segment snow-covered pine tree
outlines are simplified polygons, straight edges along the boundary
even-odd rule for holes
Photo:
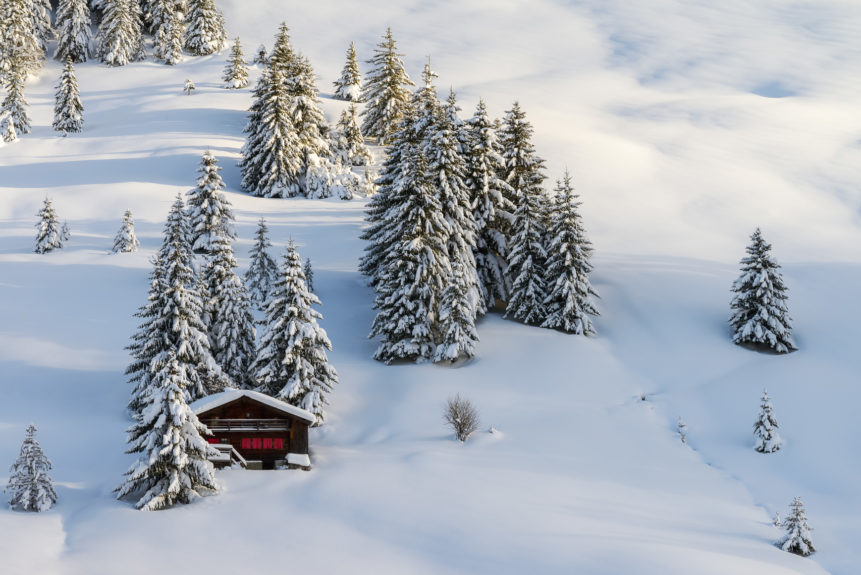
[[[790,513],[783,521],[783,525],[786,532],[785,536],[778,544],[782,550],[802,556],[808,556],[816,551],[815,550],[810,533],[812,530],[808,524],[803,503],[800,497],[796,496],[790,506]]]
[[[212,54],[222,50],[227,41],[227,34],[225,29],[223,16],[216,6],[214,0],[187,0],[188,12],[186,16],[185,47],[190,54],[201,56]]]
[[[255,235],[256,241],[249,254],[250,260],[249,268],[244,277],[250,300],[260,309],[264,309],[272,286],[278,277],[277,265],[267,250],[271,245],[265,220],[261,217]]]
[[[770,252],[772,246],[765,242],[758,227],[751,237],[751,244],[745,249],[749,255],[741,260],[741,274],[732,287],[733,296],[730,306],[733,312],[729,320],[733,330],[733,342],[737,344],[751,343],[767,345],[778,353],[785,353],[796,349],[791,333],[791,321],[786,304],[787,296],[787,287],[779,270],[780,266]]]
[[[372,157],[359,128],[356,109],[353,103],[341,113],[336,129],[332,133],[332,150],[334,156],[347,166],[358,166],[369,165],[372,161]]]
[[[252,62],[254,64],[264,66],[267,64],[267,51],[264,45],[260,44],[256,52]]]
[[[511,236],[508,240],[509,254],[509,265],[507,269],[507,282],[511,286],[505,316],[538,326],[546,317],[547,286],[544,277],[546,255],[544,218],[547,211],[545,203],[546,197],[542,185],[545,178],[542,172],[544,161],[536,155],[531,140],[533,129],[516,101],[511,109],[507,112],[501,136],[505,162],[505,179],[513,191],[515,200],[515,210]]]
[[[192,251],[196,253],[212,253],[214,240],[218,237],[222,237],[231,240],[236,238],[233,223],[235,219],[230,203],[223,192],[225,185],[220,174],[221,169],[217,164],[217,160],[210,150],[204,152],[198,172],[200,176],[196,187],[187,192],[187,205]]]
[[[11,71],[15,70],[20,73],[23,80],[30,74],[39,70],[44,56],[44,51],[32,9],[34,5],[32,0],[4,0],[0,5],[0,80]]]
[[[144,51],[141,11],[137,0],[103,0],[103,17],[100,23],[97,37],[98,45],[97,53],[101,61],[110,66],[122,66],[141,59],[145,56]]]
[[[186,78],[183,90],[186,95],[191,95],[196,88],[196,87],[193,81],[189,78]]]
[[[77,81],[74,71],[71,55],[66,60],[61,77],[56,89],[54,116],[53,126],[56,131],[65,132],[82,132],[83,122],[82,113],[84,109],[80,99]]]
[[[85,62],[92,55],[91,46],[93,39],[91,28],[92,24],[90,10],[87,4],[87,0],[59,0],[56,20],[57,38],[57,44],[54,56],[57,60],[64,61],[70,57],[74,63]]]
[[[285,79],[289,96],[288,113],[299,140],[304,159],[303,172],[307,172],[309,166],[316,163],[314,156],[325,162],[332,156],[328,140],[329,126],[321,110],[315,74],[308,59],[301,55],[296,55],[294,65]],[[300,178],[300,188],[305,196],[310,196],[304,181]]]
[[[63,238],[60,224],[53,206],[51,200],[46,197],[42,207],[37,214],[39,221],[36,225],[37,229],[37,234],[34,252],[40,254],[44,254],[63,247]]]
[[[439,304],[443,290],[451,272],[446,243],[450,233],[449,225],[442,213],[442,207],[424,156],[417,147],[405,146],[401,153],[402,167],[397,181],[388,192],[390,207],[384,216],[385,234],[376,239],[388,248],[378,265],[374,279],[376,295],[374,307],[378,310],[374,320],[370,337],[379,337],[380,344],[373,358],[388,363],[398,360],[421,362],[433,360],[438,342],[437,332]]]
[[[434,362],[454,362],[462,357],[469,358],[475,356],[475,348],[479,339],[475,326],[475,316],[474,309],[470,304],[469,292],[472,286],[464,273],[462,264],[455,259],[451,264],[452,272],[443,291],[439,308],[439,330],[441,339],[434,356]]]
[[[505,279],[508,250],[506,238],[512,224],[514,205],[509,199],[513,192],[508,184],[498,176],[503,171],[504,161],[501,154],[502,150],[493,124],[488,116],[485,103],[480,99],[472,119],[468,121],[469,145],[466,156],[469,173],[467,184],[470,191],[476,230],[476,245],[475,252],[476,268],[483,299],[487,308],[494,308],[497,300],[506,301],[508,297],[508,286]]]
[[[368,103],[362,113],[363,117],[362,132],[366,137],[377,138],[382,145],[390,143],[393,135],[404,116],[411,98],[409,87],[414,85],[404,68],[403,55],[397,52],[397,47],[390,28],[388,28],[382,41],[374,51],[374,56],[367,62],[374,67],[366,79],[361,98]]]
[[[0,129],[2,132],[2,137],[3,141],[8,143],[17,140],[17,132],[15,131],[14,122],[9,114],[4,116],[0,116]]]
[[[336,99],[345,100],[355,102],[361,101],[361,74],[359,68],[354,44],[351,42],[349,49],[348,49],[345,63],[339,79],[334,82],[335,91],[334,95]]]
[[[40,512],[50,509],[57,502],[57,495],[54,489],[52,480],[48,473],[51,468],[51,464],[35,437],[36,427],[31,423],[26,430],[27,435],[21,447],[19,456],[10,468],[10,476],[5,490],[10,496],[9,504],[12,509]]]
[[[47,44],[49,40],[53,39],[54,33],[51,23],[51,17],[52,9],[50,0],[29,0],[31,15],[33,22],[33,26],[40,44],[41,51],[44,56],[47,50]]]
[[[128,430],[128,453],[140,453],[139,458],[126,473],[122,484],[115,489],[118,498],[141,495],[134,507],[144,510],[156,510],[170,507],[178,503],[190,503],[201,495],[217,492],[219,487],[215,479],[214,467],[208,458],[217,453],[202,436],[211,434],[187,405],[188,386],[193,385],[189,378],[195,371],[193,366],[178,360],[174,349],[169,349],[159,367],[154,371],[151,384],[147,387],[142,398],[143,406],[133,425]]]
[[[136,236],[134,228],[134,223],[131,211],[127,209],[125,212],[121,228],[115,236],[114,244],[112,250],[113,253],[129,253],[136,252],[140,246],[140,243]]]
[[[165,353],[169,347],[161,336],[166,326],[160,307],[163,303],[162,295],[167,289],[164,279],[164,271],[157,256],[151,258],[152,270],[149,275],[149,290],[146,304],[140,307],[134,316],[143,320],[126,348],[133,359],[124,372],[133,386],[127,408],[134,419],[144,407],[144,396],[152,381],[151,366],[155,358]]]
[[[580,335],[594,335],[595,331],[589,316],[599,314],[593,298],[598,296],[589,279],[592,266],[589,260],[593,251],[590,242],[587,238],[578,209],[581,204],[572,186],[570,174],[566,170],[561,180],[557,180],[552,208],[549,215],[548,239],[545,281],[549,293],[545,301],[547,317],[541,325],[546,328],[557,329]]]
[[[248,66],[245,60],[239,37],[237,36],[231,48],[229,59],[224,71],[223,79],[226,88],[233,89],[241,89],[247,87],[248,83],[248,74],[249,76]]]
[[[161,60],[168,65],[175,65],[182,60],[183,41],[186,28],[182,4],[178,4],[176,0],[151,0],[149,4],[149,20],[153,38],[153,50],[155,58]]]
[[[62,224],[60,235],[61,239],[64,243],[68,241],[71,235],[70,232],[70,227],[67,220]]]
[[[312,293],[314,292],[313,275],[313,271],[311,262],[310,258],[306,258],[304,266],[303,271],[305,275],[306,283],[308,291]]]
[[[257,357],[252,368],[259,390],[307,410],[316,416],[315,426],[325,421],[325,407],[328,403],[327,396],[338,381],[337,373],[328,361],[326,351],[332,348],[326,332],[316,322],[323,317],[311,305],[320,304],[320,299],[308,290],[300,256],[296,251],[294,244],[290,241],[279,271],[279,276],[273,287],[266,311],[265,330],[258,347]]]
[[[772,453],[778,451],[782,446],[782,439],[780,438],[778,430],[779,426],[773,411],[770,398],[766,390],[763,390],[763,394],[761,400],[760,412],[754,426],[754,435],[756,439],[755,450],[761,453]]]
[[[254,320],[250,311],[251,304],[244,284],[235,272],[237,265],[229,238],[223,235],[214,235],[209,246],[210,256],[202,275],[207,297],[206,307],[212,355],[221,368],[232,380],[236,385],[245,388],[251,387],[253,382],[249,368],[255,357],[255,336]]]
[[[23,67],[13,64],[12,68],[7,71],[4,78],[4,87],[6,94],[0,107],[0,117],[8,120],[14,130],[9,133],[17,135],[30,133],[30,121],[27,111],[28,104],[24,95],[24,88],[26,80],[26,71]],[[4,136],[5,141],[12,141],[16,138],[6,140]]]

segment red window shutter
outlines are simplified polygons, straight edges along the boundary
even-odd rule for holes
[[[272,438],[264,438],[263,441],[263,449],[272,449],[273,447],[273,442]]]
[[[252,438],[252,449],[260,449],[261,447],[261,438]]]
[[[283,438],[275,438],[274,441],[274,449],[279,450],[283,450]]]
[[[251,445],[252,443],[250,438],[242,438],[241,441],[241,448],[244,449],[251,449]]]
[[[219,439],[217,438],[212,437],[208,438],[208,443],[212,444],[216,444],[219,443]]]

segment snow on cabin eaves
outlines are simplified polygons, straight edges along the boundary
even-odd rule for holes
[[[250,390],[228,389],[227,390],[201,398],[190,404],[191,410],[197,415],[231,402],[244,396],[252,399],[269,406],[288,415],[302,419],[310,423],[315,422],[315,416],[306,410],[294,406],[262,393]]]

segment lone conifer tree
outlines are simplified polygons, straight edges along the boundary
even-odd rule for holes
[[[328,403],[327,397],[338,380],[337,373],[328,361],[326,351],[331,349],[331,344],[325,331],[317,325],[317,320],[322,318],[321,314],[312,308],[312,304],[320,305],[320,300],[308,290],[301,260],[291,240],[283,258],[279,276],[273,287],[266,313],[266,329],[258,347],[257,357],[252,368],[260,391],[279,398],[313,413],[316,417],[315,425],[319,425],[325,421],[325,407]]]
[[[462,357],[469,358],[474,356],[476,345],[479,339],[475,326],[475,315],[474,310],[469,304],[469,296],[470,284],[463,271],[463,267],[459,261],[455,260],[452,264],[452,273],[443,291],[440,304],[439,319],[439,329],[441,336],[441,341],[437,348],[434,358],[435,363],[446,361],[453,362]]]
[[[751,244],[745,249],[749,255],[741,260],[742,273],[732,286],[733,296],[730,306],[733,312],[729,320],[734,332],[733,342],[737,344],[750,343],[767,345],[778,353],[784,353],[796,349],[791,333],[791,321],[786,304],[787,296],[787,288],[779,271],[780,267],[776,260],[770,253],[771,245],[765,242],[758,227],[751,237]]]
[[[103,0],[103,13],[97,37],[98,43],[98,55],[101,61],[110,66],[122,66],[134,61],[142,60],[145,56],[144,47],[141,10],[137,0]]]
[[[335,92],[334,94],[335,98],[355,102],[361,101],[361,74],[359,68],[354,44],[351,42],[340,78],[334,82]]]
[[[763,390],[763,394],[761,400],[761,409],[757,420],[754,425],[754,435],[756,439],[755,451],[762,453],[770,453],[778,451],[782,445],[782,441],[779,435],[778,430],[779,425],[773,411],[770,399],[766,390]]]
[[[41,220],[36,224],[37,230],[36,244],[34,249],[35,253],[44,254],[63,247],[64,238],[62,233],[61,226],[51,201],[46,197],[44,201],[43,206],[37,214]]]
[[[80,99],[78,86],[71,57],[66,60],[60,80],[56,90],[56,99],[53,126],[56,131],[73,133],[82,131],[83,123],[82,113],[84,109]]]
[[[397,52],[396,44],[389,27],[383,40],[374,51],[374,56],[368,62],[373,68],[366,81],[362,96],[367,105],[362,114],[364,118],[361,132],[367,137],[378,138],[381,144],[388,144],[406,112],[411,95],[408,87],[415,86],[404,69],[403,55]]]
[[[74,63],[86,62],[91,55],[91,50],[90,46],[93,40],[91,28],[92,24],[90,10],[86,0],[60,0],[57,12],[56,24],[57,32],[57,45],[54,56],[56,60],[65,61],[70,57]]]
[[[122,226],[115,237],[114,244],[112,250],[115,253],[127,253],[136,252],[141,245],[135,234],[133,217],[130,210],[126,210],[123,219]]]
[[[51,468],[51,464],[35,437],[36,427],[31,423],[26,430],[27,435],[21,447],[20,454],[10,469],[10,476],[5,490],[10,496],[10,506],[14,509],[39,512],[50,509],[57,502],[57,495],[53,487],[53,483],[48,473]]]
[[[586,237],[578,209],[581,203],[573,189],[567,169],[562,179],[557,181],[553,206],[550,215],[549,243],[547,252],[545,281],[549,292],[545,302],[547,316],[541,326],[581,335],[594,335],[595,331],[589,315],[599,315],[593,299],[597,294],[592,287],[588,276],[592,269],[589,261],[592,251],[591,243]]]
[[[255,235],[256,241],[249,254],[250,258],[249,268],[244,276],[250,299],[259,309],[264,309],[272,286],[276,280],[278,275],[277,265],[267,250],[271,245],[265,220],[261,217]]]
[[[232,210],[231,205],[223,193],[225,186],[220,174],[221,169],[217,164],[217,159],[208,149],[203,155],[198,171],[201,175],[196,187],[188,191],[188,218],[190,226],[190,239],[193,251],[197,253],[209,253],[213,251],[212,244],[217,237],[222,237],[230,240],[236,238],[233,223],[235,219]]]
[[[778,543],[783,550],[795,554],[802,556],[808,556],[815,551],[810,534],[812,530],[807,523],[804,506],[800,497],[795,497],[790,507],[790,514],[784,519],[783,524],[786,534],[784,538]]]
[[[212,54],[221,50],[227,42],[227,35],[224,25],[224,18],[222,13],[217,9],[214,0],[187,0],[188,10],[186,17],[187,26],[185,34],[185,48],[190,54],[202,56]]]
[[[10,133],[16,136],[8,140],[4,137],[4,141],[12,141],[17,138],[17,134],[28,134],[30,130],[30,121],[27,111],[28,104],[24,95],[24,89],[26,78],[26,71],[20,66],[15,65],[6,72],[4,79],[4,87],[6,94],[0,107],[0,117],[11,124]]]
[[[128,453],[140,453],[139,458],[126,473],[123,483],[115,489],[118,498],[140,494],[134,507],[145,510],[156,510],[170,507],[178,503],[190,503],[201,495],[218,491],[213,465],[207,458],[217,454],[202,436],[211,434],[189,407],[186,400],[189,374],[194,371],[193,367],[178,361],[173,349],[167,352],[162,366],[154,372],[151,385],[146,389],[142,398],[143,408],[135,422],[128,430]]]
[[[237,265],[229,239],[223,236],[216,236],[211,243],[211,257],[202,273],[207,295],[206,309],[209,319],[209,333],[214,359],[235,384],[244,388],[250,387],[253,382],[249,368],[255,356],[255,334],[254,321],[250,309],[251,304],[245,286],[235,272]]]
[[[227,88],[232,89],[238,89],[245,88],[248,84],[248,66],[244,58],[239,36],[237,36],[234,43],[231,48],[229,59],[224,71],[223,80]]]

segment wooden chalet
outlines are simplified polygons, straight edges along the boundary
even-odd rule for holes
[[[200,399],[189,405],[199,419],[214,434],[207,439],[221,454],[210,459],[218,468],[236,464],[249,469],[274,469],[281,466],[310,470],[308,428],[316,419],[310,412],[264,394],[248,390],[229,389]]]

